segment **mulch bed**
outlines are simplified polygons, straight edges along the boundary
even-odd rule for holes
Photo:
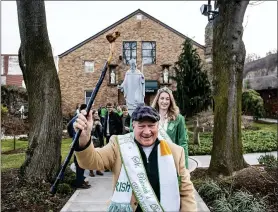
[[[265,170],[264,166],[251,166],[241,170],[235,173],[234,176],[221,178],[222,179],[214,179],[219,183],[225,186],[232,186],[233,191],[240,190],[249,192],[256,196],[265,197],[267,196],[268,211],[278,211],[278,168],[270,170]],[[206,168],[199,168],[191,173],[191,178],[197,190],[202,183],[202,181],[209,178]]]
[[[27,183],[26,181],[18,179],[18,169],[12,169],[1,173],[1,211],[19,211],[24,212],[37,211],[35,212],[42,211],[60,211],[66,203],[73,193],[67,194],[68,195],[61,194],[57,194],[53,196],[48,192],[51,186],[49,183],[43,182],[35,182]]]

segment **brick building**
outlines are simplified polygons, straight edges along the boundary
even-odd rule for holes
[[[102,68],[109,54],[109,44],[105,36],[110,33],[116,30],[120,32],[121,36],[116,40],[115,53],[111,64],[95,100],[94,107],[98,107],[109,102],[115,103],[120,105],[125,104],[123,93],[117,89],[117,85],[123,81],[125,74],[129,67],[127,63],[132,58],[136,59],[137,68],[142,71],[142,60],[144,64],[143,71],[146,80],[145,89],[146,87],[145,103],[150,105],[159,87],[166,85],[174,89],[174,83],[170,81],[166,82],[163,81],[163,71],[167,70],[171,76],[173,72],[172,68],[182,50],[181,45],[187,37],[141,10],[137,10],[93,36],[75,46],[63,53],[59,55],[59,75],[62,97],[62,102],[63,110],[74,110],[77,103],[86,103],[100,76]],[[201,58],[204,59],[204,53],[205,47],[194,41],[192,41]],[[111,83],[111,74],[116,76],[116,81]]]
[[[1,85],[12,85],[21,87],[25,87],[25,86],[21,69],[20,69],[18,61],[18,55],[14,54],[1,54]]]
[[[17,54],[1,54],[1,85],[11,85],[21,87],[26,87],[24,82],[23,75],[23,74],[19,65],[18,56]],[[54,63],[55,61],[56,68],[58,68],[58,58],[56,55],[54,58]]]

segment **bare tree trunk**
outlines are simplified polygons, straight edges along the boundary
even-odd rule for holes
[[[213,71],[215,87],[214,92],[215,109],[214,114],[214,120],[213,143],[212,155],[209,169],[209,173],[213,176],[218,175],[232,175],[233,171],[236,171],[242,169],[247,165],[243,157],[243,149],[241,137],[241,107],[242,85],[242,78],[245,56],[246,53],[244,44],[242,40],[243,32],[243,27],[242,25],[246,9],[249,1],[237,0],[223,0],[217,1],[219,8],[219,14],[214,21],[213,34]]]
[[[29,137],[29,145],[26,154],[26,159],[21,168],[21,174],[30,180],[35,180],[40,179],[51,180],[55,175],[60,166],[61,158],[62,120],[60,85],[53,57],[47,30],[45,8],[44,1],[39,1],[21,0],[17,2],[18,19],[21,42],[19,53],[19,60],[28,94],[29,114],[29,122],[30,126]]]

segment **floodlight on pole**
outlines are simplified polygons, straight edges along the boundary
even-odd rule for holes
[[[212,10],[211,0],[208,0],[208,4],[203,4],[200,9],[202,15],[206,16],[208,17],[208,21],[211,21],[212,20],[219,14],[218,9],[214,10]]]

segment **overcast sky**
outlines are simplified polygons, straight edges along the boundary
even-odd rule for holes
[[[115,1],[85,1],[81,2],[77,1],[49,1],[45,3],[46,7],[47,24],[50,41],[56,55],[60,54],[126,16],[138,9],[140,9],[187,36],[204,45],[204,34],[207,23],[207,17],[201,15],[200,10],[201,5],[207,3],[207,1]],[[266,1],[258,6],[248,6],[245,16],[244,24],[245,28],[243,40],[244,39],[247,53],[255,53],[261,56],[265,56],[265,53],[270,50],[277,49],[277,1]],[[11,53],[16,54],[18,50],[20,42],[17,17],[16,2],[1,1],[1,53],[7,54]]]

